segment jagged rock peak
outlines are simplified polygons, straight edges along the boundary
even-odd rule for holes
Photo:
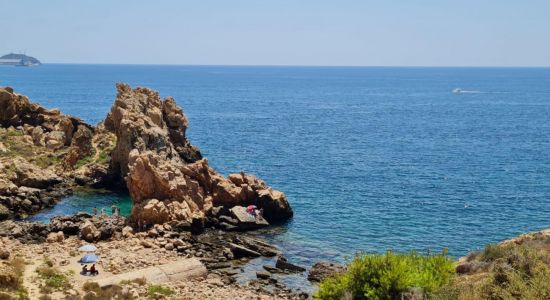
[[[190,144],[185,136],[188,122],[182,110],[178,108],[173,98],[169,97],[161,101],[159,93],[147,88],[139,88],[132,89],[129,85],[122,83],[117,83],[117,95],[114,103],[104,122],[105,129],[114,133],[117,137],[117,145],[112,154],[112,162],[114,170],[125,176],[128,172],[128,159],[130,151],[134,149],[140,151],[151,150],[160,154],[165,158],[176,162],[183,161],[188,163],[196,161],[202,158],[199,149]]]

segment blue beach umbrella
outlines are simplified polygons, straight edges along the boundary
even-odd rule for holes
[[[93,245],[89,244],[87,245],[81,246],[78,250],[82,252],[93,252],[97,250],[97,248]]]
[[[99,259],[97,255],[93,254],[89,254],[84,256],[80,259],[80,263],[84,263],[82,264],[89,263],[94,263],[98,261]]]

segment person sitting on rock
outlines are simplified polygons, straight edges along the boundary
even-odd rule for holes
[[[92,210],[93,214],[93,216],[97,216],[98,212],[97,208],[95,206]]]
[[[97,275],[100,273],[96,270],[95,265],[96,264],[93,264],[90,269],[90,274],[93,275]]]
[[[255,218],[257,217],[256,210],[256,206],[254,205],[250,205],[246,207],[248,208],[246,209],[249,214],[250,214]]]
[[[86,275],[88,272],[87,265],[85,265],[82,267],[82,271],[81,273],[82,275]]]

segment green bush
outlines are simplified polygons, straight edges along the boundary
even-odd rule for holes
[[[320,299],[398,299],[400,295],[413,289],[418,289],[425,293],[430,293],[449,282],[454,273],[454,262],[448,256],[446,251],[436,255],[420,255],[414,252],[400,254],[389,251],[384,254],[367,254],[357,255],[348,266],[347,272],[325,280],[320,283],[319,290],[314,296]]]
[[[461,276],[457,276],[447,285],[439,290],[434,298],[447,300],[452,299],[463,300],[476,299],[550,299],[550,252],[550,239],[544,240],[529,240],[518,245],[510,243],[503,245],[487,245],[483,251],[469,257],[470,261],[489,263],[488,267]]]
[[[75,169],[77,169],[87,164],[92,162],[93,158],[93,156],[91,155],[87,156],[86,156],[78,160],[75,165]]]
[[[53,266],[53,262],[49,259],[45,259],[44,265],[37,268],[36,271],[40,277],[44,281],[40,288],[42,293],[46,294],[54,291],[70,289],[72,286],[67,275],[63,273]]]
[[[163,285],[152,285],[148,287],[147,292],[148,299],[153,299],[157,296],[155,295],[160,295],[169,296],[173,294],[173,292],[170,288],[162,286]]]

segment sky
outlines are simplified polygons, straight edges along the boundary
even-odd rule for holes
[[[550,66],[550,0],[378,0],[220,0],[180,1],[160,0],[96,0],[92,1],[62,0],[0,0],[1,16],[0,54],[23,51],[47,63],[160,64],[229,65],[406,66]]]

